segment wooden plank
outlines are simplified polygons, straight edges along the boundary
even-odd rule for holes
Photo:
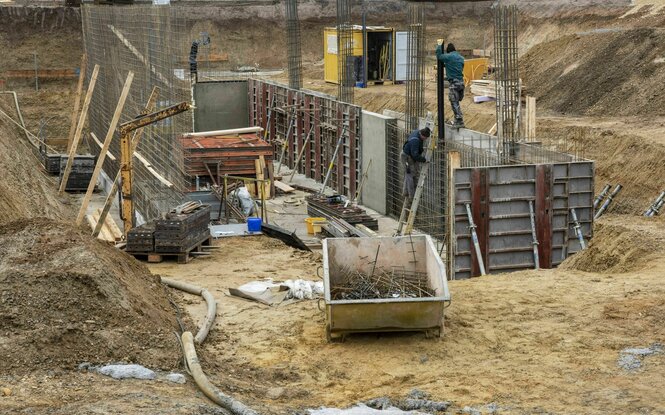
[[[93,140],[100,148],[100,150],[103,149],[103,144],[97,137],[94,133],[95,132],[90,132],[90,135]],[[112,161],[116,161],[116,157],[109,151],[108,150],[106,154]]]
[[[274,183],[276,188],[280,190],[284,193],[291,193],[295,191],[295,189],[287,184],[283,183],[280,181],[275,181]]]
[[[115,221],[109,214],[104,217],[104,225],[110,232],[116,241],[120,241],[122,239],[123,235],[122,231],[119,228]],[[99,212],[101,218],[102,208],[98,208],[95,212]]]
[[[74,110],[72,111],[71,122],[70,130],[68,135],[67,152],[69,152],[74,136],[76,129],[76,123],[81,101],[81,97],[83,88],[86,71],[87,63],[87,56],[85,53],[82,55],[81,62],[80,71],[76,95],[74,103]]]
[[[526,110],[525,131],[525,135],[527,140],[531,141],[535,140],[536,136],[536,97],[526,96]]]
[[[84,102],[84,104],[81,112],[72,144],[65,169],[63,173],[62,179],[60,184],[59,193],[64,193],[68,179],[71,172],[76,151],[81,140],[83,126],[84,126],[87,113],[89,107],[99,71],[99,65],[95,65],[91,78]]]
[[[129,71],[114,114],[108,129],[106,137],[91,178],[89,183],[88,188],[83,200],[75,223],[79,226],[85,215],[104,162],[122,112],[134,77],[134,73]]]

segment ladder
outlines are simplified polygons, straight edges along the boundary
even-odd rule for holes
[[[429,140],[425,154],[425,158],[430,161],[429,163],[425,163],[421,168],[415,193],[410,205],[409,204],[409,199],[405,198],[401,212],[397,230],[396,236],[401,236],[411,234],[422,194],[430,165],[435,148],[437,141],[432,134]],[[431,113],[428,113],[425,124],[433,134],[433,123]]]

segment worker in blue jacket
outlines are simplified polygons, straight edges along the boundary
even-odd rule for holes
[[[454,44],[449,43],[446,49],[446,53],[443,53],[443,40],[439,39],[436,51],[437,59],[442,62],[445,68],[446,78],[449,83],[449,99],[454,113],[455,119],[453,126],[457,128],[464,128],[463,116],[460,104],[464,97],[465,88],[463,71],[465,62],[463,56],[456,51]]]
[[[403,150],[400,157],[405,170],[403,192],[403,196],[412,200],[415,194],[416,180],[418,180],[422,163],[428,162],[424,154],[424,142],[430,137],[431,133],[430,128],[426,127],[419,130],[417,129],[412,132],[403,146]]]

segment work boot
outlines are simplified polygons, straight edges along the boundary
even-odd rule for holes
[[[465,125],[463,119],[456,119],[454,124],[452,125],[456,128],[465,128]]]

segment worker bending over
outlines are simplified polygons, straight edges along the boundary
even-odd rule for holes
[[[444,65],[446,73],[446,78],[449,83],[449,99],[454,113],[455,119],[453,126],[457,128],[465,128],[460,102],[464,99],[465,86],[463,73],[464,65],[464,58],[456,50],[453,44],[449,43],[446,49],[446,53],[443,53],[443,40],[439,39],[436,51],[437,58]]]
[[[420,130],[417,129],[412,132],[403,146],[403,150],[400,157],[401,161],[405,168],[404,184],[403,189],[403,196],[412,200],[415,193],[415,187],[420,173],[421,163],[429,162],[424,155],[424,141],[430,137],[431,133],[430,128],[426,127]]]

